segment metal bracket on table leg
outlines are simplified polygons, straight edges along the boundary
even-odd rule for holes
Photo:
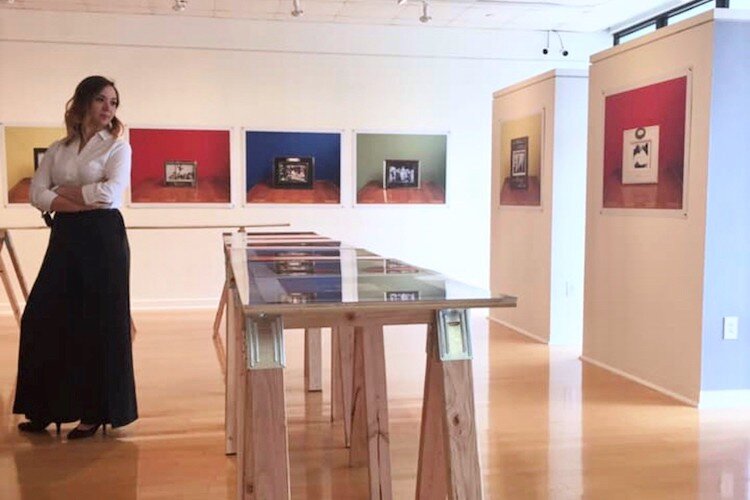
[[[437,311],[438,343],[438,353],[441,361],[464,360],[468,360],[472,359],[471,339],[469,325],[467,309],[444,309]]]
[[[247,357],[246,361],[247,369],[253,370],[281,368],[285,368],[285,356],[282,318],[278,315],[261,315],[249,316],[246,320],[245,339],[247,347],[246,353]]]

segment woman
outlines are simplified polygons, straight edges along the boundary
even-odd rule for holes
[[[115,115],[119,102],[119,94],[113,82],[101,76],[91,76],[80,82],[66,107],[65,119],[67,136],[49,146],[31,184],[31,204],[44,212],[55,212],[47,252],[22,317],[17,384],[13,411],[30,419],[17,427],[24,432],[45,432],[48,425],[55,422],[59,434],[61,422],[81,421],[68,435],[68,440],[92,436],[101,425],[123,426],[137,419],[137,411],[130,339],[129,273],[129,246],[122,217],[118,209],[130,175],[131,147],[118,138],[124,127]]]

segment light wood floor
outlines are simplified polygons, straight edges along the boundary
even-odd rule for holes
[[[594,367],[582,366],[573,352],[537,344],[477,317],[473,319],[479,444],[487,498],[530,499],[747,498],[750,449],[750,414],[746,411],[701,411],[678,404],[663,396]],[[0,499],[109,499],[233,499],[235,459],[223,455],[223,385],[210,337],[213,311],[134,314],[139,331],[135,346],[135,361],[141,419],[132,425],[86,441],[69,443],[56,435],[22,436],[14,429],[20,418],[10,415],[17,351],[17,330],[12,316],[0,316]],[[297,330],[287,334],[287,389],[293,498],[363,499],[367,488],[366,469],[349,469],[340,426],[329,424],[328,372],[324,371],[325,392],[310,395],[302,392],[302,337]],[[396,499],[414,498],[424,355],[424,333],[421,327],[401,327],[386,330],[386,343],[394,492]]]

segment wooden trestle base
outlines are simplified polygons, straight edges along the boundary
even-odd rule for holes
[[[226,453],[237,453],[237,499],[290,499],[288,439],[284,398],[283,367],[250,370],[247,363],[246,322],[238,301],[229,290],[227,327],[228,373],[226,407]],[[367,466],[369,474],[369,499],[392,499],[389,426],[383,326],[393,322],[385,320],[385,315],[341,313],[335,321],[329,315],[321,320],[332,326],[332,419],[344,421],[344,446],[349,447],[350,467]],[[475,421],[471,359],[441,360],[438,351],[437,311],[424,310],[393,318],[401,323],[428,323],[426,368],[416,498],[482,499],[482,491]],[[309,322],[310,318],[299,318],[289,323]]]

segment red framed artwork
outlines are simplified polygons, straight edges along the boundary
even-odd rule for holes
[[[161,129],[131,128],[129,132],[129,141],[133,150],[131,178],[131,200],[132,204],[145,203],[190,204],[227,204],[231,202],[230,175],[230,130]]]
[[[687,157],[687,126],[689,114],[689,78],[687,74],[681,76],[611,94],[605,96],[603,189],[603,209],[643,209],[684,210],[684,188]]]

